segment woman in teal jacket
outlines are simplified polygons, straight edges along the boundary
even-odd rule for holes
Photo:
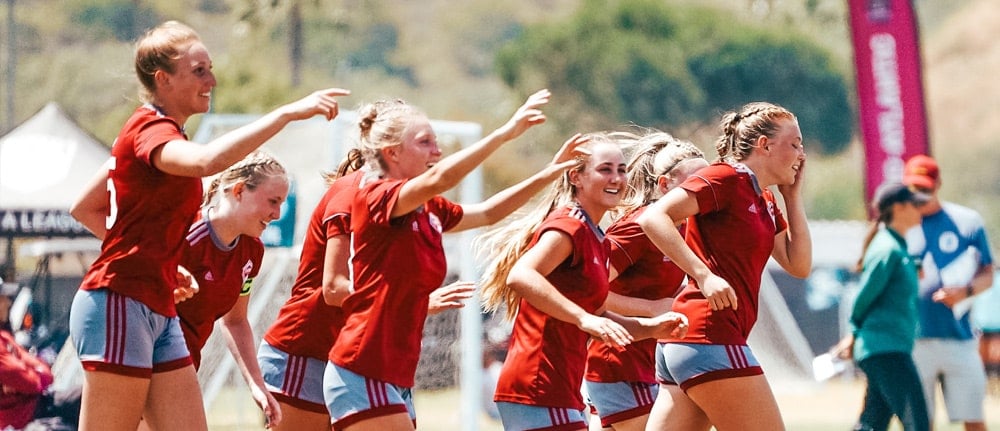
[[[909,256],[904,238],[906,231],[920,223],[921,215],[917,208],[930,198],[924,194],[912,191],[902,184],[892,183],[880,186],[872,202],[877,217],[867,238],[861,263],[860,290],[855,300],[849,323],[854,342],[842,343],[841,356],[853,355],[853,359],[866,375],[868,380],[863,410],[855,430],[886,430],[893,416],[898,417],[906,431],[929,431],[929,421],[921,384],[911,354],[916,335],[918,276],[917,263]]]

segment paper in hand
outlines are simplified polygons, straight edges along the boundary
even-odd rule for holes
[[[825,381],[843,372],[846,368],[846,360],[842,359],[831,353],[824,353],[814,358],[812,362],[814,377],[816,381]]]

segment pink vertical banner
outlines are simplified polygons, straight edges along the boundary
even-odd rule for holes
[[[853,41],[860,123],[865,151],[865,201],[869,202],[875,189],[885,181],[901,181],[904,161],[915,154],[929,154],[928,130],[924,102],[918,28],[911,0],[848,0]]]

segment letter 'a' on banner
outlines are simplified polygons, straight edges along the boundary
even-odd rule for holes
[[[923,88],[918,29],[913,6],[910,0],[848,0],[854,52],[859,110],[859,119],[865,151],[865,201],[870,202],[876,188],[885,181],[901,181],[904,163],[908,158],[918,154],[930,154]]]

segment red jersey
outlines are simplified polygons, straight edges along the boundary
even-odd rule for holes
[[[636,220],[648,207],[640,207],[619,219],[608,228],[607,237],[610,248],[610,263],[619,273],[618,277],[610,283],[610,291],[625,296],[653,300],[673,297],[680,291],[685,274],[650,241]],[[655,355],[656,339],[644,339],[632,343],[623,350],[612,347],[602,342],[591,342],[588,350],[587,373],[585,377],[588,381],[601,382],[636,382],[655,383]]]
[[[265,334],[264,339],[269,345],[292,355],[309,357],[325,361],[344,323],[345,317],[342,308],[326,304],[322,287],[327,242],[330,238],[350,233],[350,218],[351,206],[364,172],[357,171],[338,179],[330,185],[312,213],[303,242],[297,277],[291,289],[290,297],[281,308],[275,321]]]
[[[11,427],[15,429],[22,429],[33,420],[37,404],[43,393],[53,383],[53,376],[48,366],[19,345],[15,340],[14,335],[4,329],[0,329],[0,387],[0,429],[7,429]]]
[[[249,295],[253,279],[258,275],[265,247],[259,238],[241,235],[231,244],[222,244],[215,234],[206,212],[202,212],[191,227],[190,226],[180,264],[190,271],[199,284],[199,292],[192,297],[176,305],[181,327],[190,353],[196,369],[200,363],[200,351],[213,331],[215,321],[230,311],[240,296]]]
[[[575,325],[554,318],[532,306],[528,301],[522,299],[513,326],[508,354],[496,386],[495,401],[580,410],[584,408],[580,387],[583,381],[589,336]],[[563,295],[591,314],[603,306],[609,290],[607,258],[608,246],[603,240],[603,234],[580,208],[556,208],[536,231],[529,247],[534,245],[545,231],[556,230],[570,236],[573,246],[572,254],[557,266],[546,278]]]
[[[112,165],[108,173],[110,212],[107,219],[108,230],[100,254],[84,277],[81,288],[87,290],[106,288],[145,304],[154,312],[169,317],[177,316],[172,293],[176,286],[176,274],[184,237],[200,206],[202,195],[202,183],[200,178],[169,175],[152,166],[151,154],[160,146],[172,140],[186,139],[182,129],[173,119],[162,114],[148,104],[137,109],[124,126],[111,149]]]
[[[329,355],[330,361],[355,373],[403,387],[412,387],[419,355],[423,328],[431,292],[442,285],[447,269],[442,234],[455,226],[463,217],[462,207],[438,195],[417,209],[397,218],[389,218],[405,180],[385,179],[366,185],[355,198],[352,210],[352,263],[355,291],[342,304],[348,318]]]
[[[679,342],[691,343],[744,345],[757,317],[761,275],[771,254],[776,234],[785,230],[787,226],[770,190],[761,190],[751,170],[742,164],[717,163],[697,172],[680,185],[697,199],[700,212],[688,220],[686,243],[712,272],[729,282],[737,295],[738,309],[728,308],[714,312],[694,281],[690,281],[674,302],[673,310],[685,314],[689,320],[689,328],[686,337]]]

